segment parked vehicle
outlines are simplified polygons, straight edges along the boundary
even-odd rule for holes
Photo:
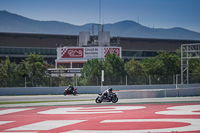
[[[116,93],[114,93],[113,92],[108,96],[106,95],[102,95],[102,93],[99,93],[99,94],[95,101],[97,103],[105,102],[109,102],[116,103],[118,101],[118,97],[117,97]]]
[[[73,94],[74,96],[77,95],[77,88],[72,89],[74,90],[68,90],[70,89],[66,88],[63,94],[66,96],[67,95]]]

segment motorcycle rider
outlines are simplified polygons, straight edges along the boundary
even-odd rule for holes
[[[109,88],[103,92],[102,95],[102,99],[105,95],[107,97],[105,98],[110,98],[110,96],[112,92],[113,89],[111,88]]]
[[[73,93],[74,89],[75,88],[71,85],[69,85],[68,90],[71,94]]]

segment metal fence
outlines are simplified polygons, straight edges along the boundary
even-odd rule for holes
[[[78,86],[99,86],[104,85],[102,86],[121,85],[149,85],[168,84],[181,84],[181,75],[134,75],[130,76],[114,76],[116,77],[110,76],[105,76],[104,78],[104,82],[101,81],[101,77],[96,77],[84,78],[75,76],[70,78],[68,77],[61,77],[63,76],[55,77],[50,77],[52,76],[45,77],[41,79],[32,79],[25,77],[16,78],[15,80],[11,81],[7,79],[3,80],[0,81],[0,87],[46,87],[65,86],[71,85]],[[200,75],[198,74],[189,74],[189,84],[200,83]]]
[[[98,85],[110,86],[113,85],[147,85],[164,84],[176,84],[176,76],[174,75],[170,76],[166,75],[134,75],[132,76],[117,76],[119,77],[105,76],[104,78],[104,82],[101,82],[101,77],[96,77],[92,78],[93,82],[92,81],[92,85],[90,81],[88,84],[84,84],[88,86],[93,85],[93,86]],[[81,82],[77,82],[76,81],[77,85],[81,85]],[[89,78],[88,80],[90,80]]]

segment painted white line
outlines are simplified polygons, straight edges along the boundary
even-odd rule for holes
[[[66,132],[63,133],[103,133],[137,133],[157,133],[174,132],[179,132],[190,131],[188,132],[195,131],[200,131],[200,119],[122,119],[120,120],[105,120],[100,123],[104,123],[113,124],[116,122],[118,123],[119,122],[175,122],[188,123],[191,125],[180,127],[170,128],[154,129],[136,130],[74,130]]]
[[[14,122],[16,121],[0,121],[0,125],[9,123]]]
[[[123,113],[123,110],[130,110],[143,109],[147,107],[143,106],[104,106],[102,107],[72,107],[60,108],[52,109],[44,111],[38,112],[40,114],[94,114],[111,113]]]
[[[196,111],[200,111],[200,105],[186,105],[184,106],[176,106],[166,108],[171,110],[164,111],[160,111],[155,113],[156,114],[171,115],[200,115],[200,112],[193,112]]]
[[[50,130],[61,127],[74,124],[86,121],[84,120],[46,120],[48,121],[44,121],[40,122],[27,125],[14,128],[6,130],[6,131],[19,130],[23,130],[21,131],[26,130]]]
[[[10,109],[0,110],[0,115],[3,115],[13,113],[24,111],[31,110],[35,108],[24,108],[22,109]]]
[[[0,125],[14,122],[16,121],[0,121]],[[1,133],[37,133],[35,132],[0,132]]]

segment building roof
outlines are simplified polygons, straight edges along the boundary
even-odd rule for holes
[[[65,35],[51,34],[47,34],[17,33],[10,33],[0,32],[0,47],[29,47],[50,48],[55,48],[61,46],[78,46],[78,36],[76,35]],[[174,51],[179,48],[180,48],[181,44],[196,43],[200,43],[200,40],[194,40],[166,39],[145,38],[138,38],[120,37],[120,45],[117,45],[122,47],[122,50],[128,50],[126,51],[133,50],[154,51],[163,50],[170,51]],[[112,37],[111,39],[111,43],[116,44],[117,44],[117,37]]]

